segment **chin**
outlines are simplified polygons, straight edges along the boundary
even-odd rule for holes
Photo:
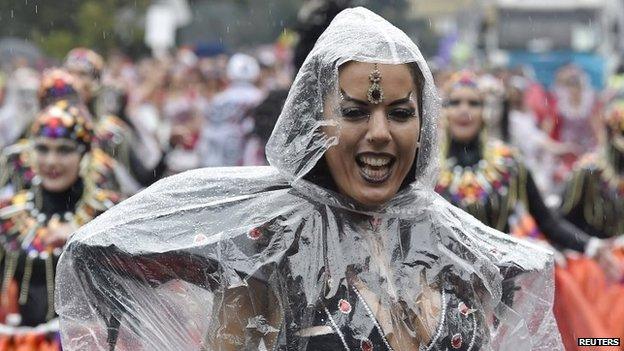
[[[386,191],[379,191],[379,189],[371,189],[367,190],[364,190],[359,196],[355,198],[360,204],[367,206],[377,206],[382,205],[392,199],[392,198],[396,192]]]
[[[64,181],[48,181],[44,180],[42,183],[43,188],[48,191],[51,192],[61,192],[67,190],[71,185]]]
[[[454,133],[453,139],[454,139],[461,142],[468,142],[472,140],[476,137],[478,133],[476,133],[473,131],[460,131],[462,132]]]

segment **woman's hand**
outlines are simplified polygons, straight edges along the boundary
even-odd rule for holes
[[[571,143],[563,142],[559,142],[549,139],[546,143],[546,149],[556,156],[559,156],[567,154],[577,154],[580,152],[579,148],[575,145]]]
[[[613,250],[614,246],[611,240],[604,240],[605,244],[599,248],[596,253],[595,258],[600,265],[604,270],[608,278],[612,281],[619,282],[623,278],[624,272],[623,262],[622,262],[613,254]]]

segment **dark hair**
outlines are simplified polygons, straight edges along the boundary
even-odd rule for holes
[[[352,0],[321,0],[323,1],[309,2],[301,6],[298,16],[299,20],[296,25],[296,29],[299,35],[299,39],[294,49],[294,60],[295,71],[299,71],[305,60],[321,35],[327,28],[336,15],[345,9],[350,7]]]
[[[315,184],[332,191],[339,192],[336,184],[330,172],[325,156],[322,156],[316,164],[303,178]],[[423,103],[423,96],[425,80],[422,72],[417,63],[412,62],[407,64],[409,70],[416,88],[417,93],[418,115],[420,122],[420,126],[422,129]],[[416,172],[418,156],[419,153],[417,149],[414,160],[410,169],[398,190],[402,190],[407,187],[416,180]],[[423,133],[419,133],[419,141],[421,134]]]

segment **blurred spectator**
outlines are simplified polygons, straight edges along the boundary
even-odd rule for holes
[[[121,199],[118,193],[100,187],[109,181],[106,175],[108,167],[94,152],[92,146],[93,132],[90,120],[83,109],[62,100],[43,110],[34,122],[29,141],[34,144],[32,166],[38,180],[31,189],[21,191],[8,199],[0,202],[0,232],[3,254],[0,259],[4,270],[2,293],[0,301],[0,321],[2,328],[0,339],[0,350],[61,350],[59,324],[54,308],[54,280],[57,262],[65,244],[74,231],[111,207]],[[94,175],[93,170],[105,171]]]
[[[120,106],[121,116],[109,114],[98,115],[98,101],[102,92],[102,83],[100,79],[104,66],[102,57],[90,49],[84,48],[75,48],[70,51],[65,59],[64,66],[74,77],[76,85],[84,103],[89,109],[94,118],[96,139],[99,147],[127,168],[134,179],[142,186],[147,186],[159,178],[164,172],[163,154],[155,136],[141,127],[137,128],[130,118],[124,113],[125,106]]]
[[[559,179],[564,179],[574,163],[582,153],[591,150],[596,147],[601,133],[599,117],[599,100],[589,81],[588,75],[579,68],[573,65],[568,65],[561,68],[558,72],[552,94],[552,106],[554,114],[549,115],[550,119],[542,120],[542,126],[554,139],[562,142],[575,144],[576,148],[574,153],[565,155],[557,173]]]
[[[24,135],[39,110],[39,104],[37,100],[37,92],[39,85],[39,74],[34,69],[27,67],[20,67],[13,72],[9,79],[10,84],[7,85],[6,94],[3,105],[0,109],[0,149],[15,142]]]
[[[537,119],[533,113],[526,105],[525,95],[531,83],[528,79],[517,75],[510,78],[506,87],[508,107],[507,111],[508,130],[502,134],[509,134],[509,142],[522,153],[525,164],[532,172],[537,186],[544,193],[549,194],[552,190],[552,175],[555,157],[569,152],[575,148],[573,144],[560,143],[554,140],[537,125]]]
[[[227,77],[229,81],[229,85],[225,90],[214,97],[207,110],[205,123],[202,131],[201,162],[203,166],[235,166],[244,164],[244,152],[246,145],[246,140],[253,127],[253,122],[250,118],[250,111],[258,105],[263,98],[263,92],[255,85],[261,71],[259,65],[253,57],[240,53],[232,56],[227,64]]]

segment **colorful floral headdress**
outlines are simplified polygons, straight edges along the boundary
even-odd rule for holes
[[[624,134],[624,96],[623,96],[613,100],[613,101],[609,103],[606,109],[605,117],[607,126],[614,130],[618,130]]]
[[[63,69],[57,68],[49,69],[43,72],[38,94],[41,108],[43,108],[56,101],[63,99],[76,100],[79,98],[73,76]]]
[[[462,70],[455,73],[450,77],[448,82],[446,92],[450,91],[455,88],[462,87],[468,87],[472,88],[479,89],[479,76],[475,72],[468,70]]]
[[[67,69],[86,73],[95,79],[99,79],[105,62],[101,56],[92,50],[80,47],[71,50],[67,55],[65,59],[64,66]]]
[[[45,108],[38,116],[33,124],[31,131],[32,137],[46,137],[55,139],[62,138],[69,139],[85,146],[88,151],[93,137],[93,130],[90,117],[85,108],[77,104],[72,104],[66,100],[61,100]]]

